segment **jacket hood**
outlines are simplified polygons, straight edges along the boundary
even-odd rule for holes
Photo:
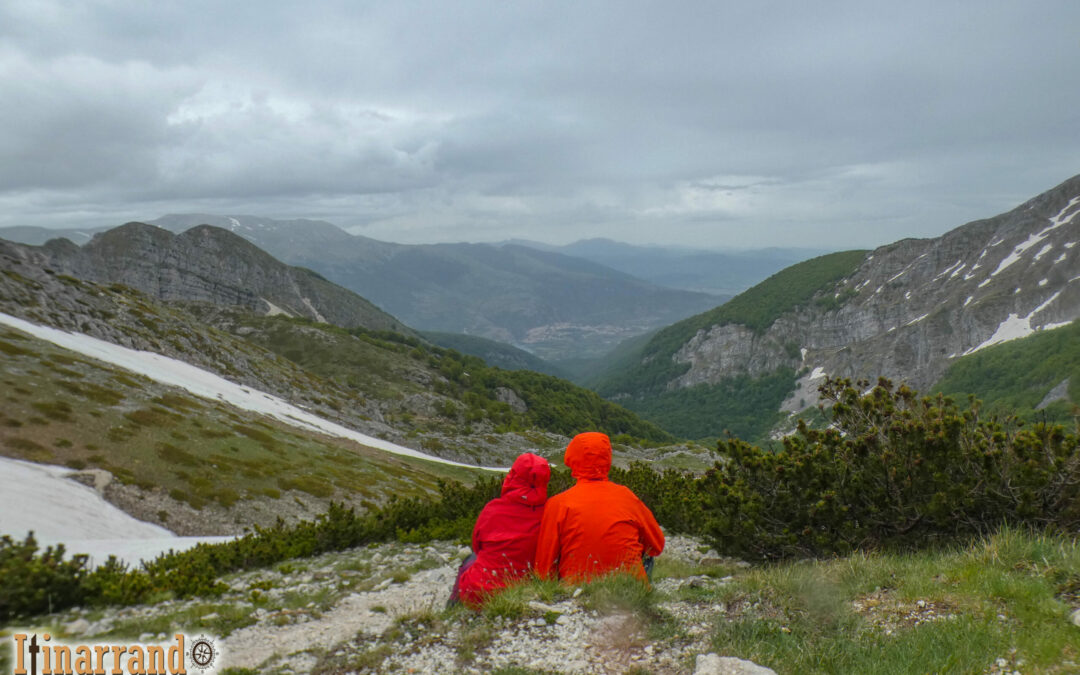
[[[539,506],[545,504],[547,497],[547,488],[550,475],[550,466],[546,459],[532,453],[524,453],[516,459],[504,480],[501,493],[501,498],[518,503],[524,503],[530,506]]]
[[[594,480],[606,480],[612,463],[612,453],[610,440],[607,435],[599,432],[588,432],[577,435],[573,438],[566,449],[564,462],[571,470],[573,477],[577,479]]]

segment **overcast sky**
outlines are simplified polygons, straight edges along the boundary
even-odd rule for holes
[[[808,246],[827,248],[871,247],[909,236],[935,236],[973,219],[1000,213],[1080,172],[1080,3],[1073,0],[885,2],[505,2],[224,2],[120,0],[89,2],[0,1],[0,224],[87,228],[184,212],[321,218],[374,238],[400,242],[493,241],[517,236],[558,244],[588,237],[711,247]]]

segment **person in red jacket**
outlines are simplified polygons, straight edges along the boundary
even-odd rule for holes
[[[472,535],[473,562],[465,561],[460,572],[450,602],[459,597],[462,602],[474,608],[479,607],[492,592],[520,578],[532,569],[541,518],[546,500],[550,469],[548,461],[532,453],[524,453],[516,459],[504,480],[500,497],[489,502],[480,513]]]
[[[625,570],[647,581],[647,576],[643,564],[643,555],[656,556],[662,552],[665,541],[663,533],[651,512],[631,490],[608,480],[612,457],[610,439],[603,433],[590,432],[577,435],[566,448],[564,461],[577,480],[576,485],[548,500],[541,522],[535,569],[540,577],[549,577],[556,571],[559,578],[573,582],[584,581],[615,571]]]

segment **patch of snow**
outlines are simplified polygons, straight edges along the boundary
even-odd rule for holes
[[[202,542],[226,541],[232,537],[177,537],[165,528],[138,520],[106,501],[92,488],[67,478],[76,471],[65,467],[38,464],[4,457],[0,457],[0,531],[20,541],[32,530],[41,547],[63,543],[69,553],[87,553],[92,567],[105,562],[110,554],[134,566],[141,560],[149,560],[169,550],[183,550]]]
[[[1053,244],[1047,244],[1035,255],[1034,260],[1036,261],[1040,260],[1044,255],[1053,249]]]
[[[317,321],[323,323],[328,323],[326,319],[322,316],[314,306],[310,299],[306,297],[303,297],[302,300],[304,303],[312,312],[314,314]]]
[[[1065,261],[1068,255],[1067,253],[1062,253],[1058,258],[1054,260],[1054,264],[1057,264]]]
[[[912,294],[910,290],[906,292],[905,291],[905,296],[904,296],[906,300],[909,299],[910,299],[911,295]]]
[[[950,280],[954,278],[960,274],[966,266],[966,264],[962,264],[950,274],[949,278]]]
[[[1040,312],[1056,300],[1060,296],[1062,291],[1058,290],[1048,299],[1041,304],[1034,310],[1029,314],[1029,318]]]
[[[1064,248],[1069,249],[1073,248],[1076,244],[1078,242],[1070,242],[1063,244]]]
[[[999,245],[1004,242],[1004,239],[1000,237],[997,237],[988,244],[987,247],[993,247]]]
[[[806,357],[808,353],[808,349],[804,347],[800,349],[801,359],[801,361],[805,361]]]
[[[880,286],[874,291],[875,295],[880,293],[882,291],[883,287],[884,286]]]
[[[29,322],[0,312],[0,323],[11,327],[65,348],[145,376],[164,384],[179,387],[199,397],[215,401],[219,400],[238,408],[262,414],[296,427],[355,441],[363,445],[398,455],[449,465],[503,472],[507,468],[483,467],[447,460],[361,433],[314,415],[277,397],[261,391],[248,389],[188,363],[151,352],[134,350],[82,334],[71,333]]]
[[[1072,322],[1066,321],[1066,322],[1053,323],[1044,325],[1038,330],[1051,330],[1071,325]]]
[[[992,280],[992,274],[991,277],[989,277],[978,284],[978,288],[980,288],[984,287],[989,284]]]
[[[1027,243],[1026,241],[1027,247],[1023,244],[1015,248],[1013,252],[1012,252],[1001,261],[995,271],[991,273],[990,277],[995,276],[1019,260],[1023,250],[1039,241],[1031,242],[1030,237]]]
[[[1051,225],[1045,229],[1040,234],[1044,235],[1055,229],[1071,222],[1080,212],[1080,208],[1076,208],[1080,203],[1080,196],[1071,199],[1067,205],[1056,215],[1050,218]]]
[[[1014,295],[1017,294],[1021,293],[1022,288],[1018,287],[1014,289]]]
[[[1008,318],[1003,321],[992,336],[979,345],[964,352],[965,356],[990,346],[1025,337],[1035,332],[1031,329],[1029,317],[1021,317],[1017,314],[1010,314]]]
[[[1044,278],[1045,279],[1041,279],[1038,283],[1038,286],[1042,287],[1046,285],[1048,283],[1048,279]]]
[[[826,374],[822,367],[815,367],[809,376],[807,380],[814,380],[824,378]]]
[[[964,356],[973,353],[990,346],[1028,336],[1039,330],[1045,330],[1069,324],[1048,324],[1040,327],[1032,326],[1032,318],[1054,302],[1061,294],[1060,289],[1026,316],[1021,317],[1017,314],[1011,314],[999,326],[993,335],[981,344],[964,352]]]
[[[905,326],[909,326],[919,322],[923,320],[929,316],[929,313],[926,313],[906,323]]]
[[[234,231],[242,226],[237,219],[232,217],[227,217],[231,224],[229,230]]]
[[[969,303],[971,303],[973,299],[973,296],[969,296],[962,305],[966,307]]]
[[[958,260],[940,273],[934,278],[935,281],[945,276],[955,272],[958,267],[962,266],[962,261]],[[952,275],[955,276],[955,274]]]
[[[905,268],[895,275],[889,279],[888,279],[886,283],[889,283],[897,279],[908,271],[908,270],[907,266]]]
[[[265,298],[259,298],[268,305],[269,309],[266,316],[284,315],[288,317],[292,317],[292,315],[287,311],[277,306]]]

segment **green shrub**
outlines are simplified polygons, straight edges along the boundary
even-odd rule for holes
[[[922,398],[905,386],[897,388],[884,379],[865,397],[859,393],[869,383],[829,380],[821,388],[824,398],[832,401],[833,427],[818,431],[800,423],[798,433],[783,440],[783,450],[773,453],[737,440],[721,441],[719,451],[730,459],[709,471],[701,481],[706,532],[719,550],[760,558],[835,554],[872,546],[912,546],[947,542],[991,532],[1004,523],[1075,531],[1080,525],[1080,456],[1077,438],[1058,426],[1036,424],[1026,428],[1016,420],[980,420],[978,403],[963,411],[946,397]]]
[[[31,531],[23,541],[16,541],[7,535],[0,537],[0,601],[0,623],[45,613],[79,604],[84,596],[82,583],[86,575],[87,555],[76,555],[64,561],[65,551],[63,545],[48,547],[39,553],[37,542]]]

